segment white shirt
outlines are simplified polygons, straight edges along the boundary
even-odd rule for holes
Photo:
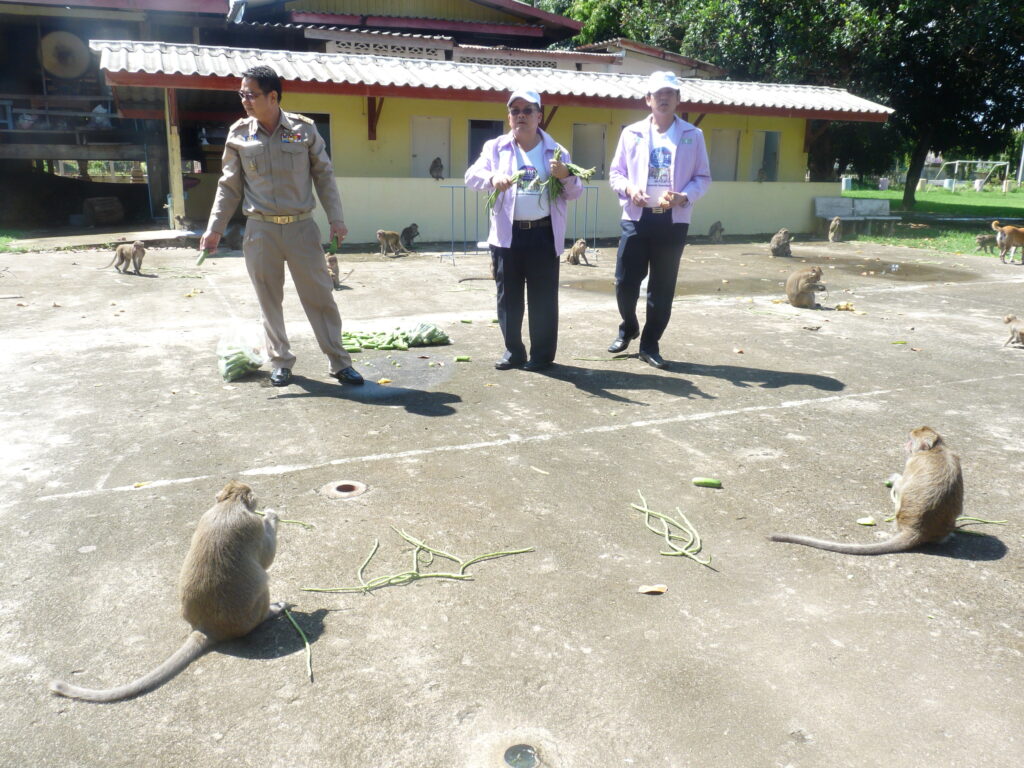
[[[550,207],[546,190],[540,188],[540,184],[547,180],[551,173],[544,160],[544,143],[539,141],[532,150],[524,151],[516,142],[515,146],[517,162],[517,169],[525,172],[517,186],[513,219],[517,221],[536,220],[550,215]]]
[[[670,190],[671,172],[673,165],[675,151],[681,136],[682,126],[680,121],[675,120],[664,133],[659,133],[652,119],[650,123],[650,151],[648,180],[646,191],[650,202],[647,207],[657,207],[660,199],[664,193]]]

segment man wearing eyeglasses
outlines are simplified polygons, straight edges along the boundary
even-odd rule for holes
[[[535,90],[524,89],[513,92],[507,103],[510,132],[485,143],[478,159],[465,173],[465,184],[475,190],[499,194],[490,214],[489,242],[497,294],[497,314],[505,345],[505,353],[494,365],[499,370],[518,368],[533,371],[542,371],[552,364],[557,346],[559,258],[564,246],[567,201],[579,198],[583,190],[582,181],[568,170],[569,153],[541,128],[542,118],[541,98]],[[529,305],[529,358],[522,337],[522,324],[525,313],[524,288]],[[558,195],[548,193],[557,180]],[[561,151],[561,159],[555,160],[556,149]]]
[[[666,368],[667,364],[660,354],[660,341],[670,319],[680,261],[685,243],[694,203],[706,193],[711,183],[708,157],[702,131],[674,114],[680,102],[681,82],[672,71],[653,72],[647,80],[645,101],[651,115],[623,129],[609,171],[609,181],[622,206],[621,233],[616,266],[616,297],[621,320],[617,337],[607,349],[613,353],[623,352],[632,340],[639,337],[639,359],[656,368]],[[637,305],[641,284],[647,277],[646,316],[642,334],[637,315]]]
[[[343,383],[363,384],[363,378],[352,366],[352,360],[341,344],[341,319],[333,294],[333,283],[327,268],[318,227],[312,218],[314,186],[330,223],[330,237],[342,242],[347,234],[341,199],[323,139],[310,118],[281,110],[281,79],[271,67],[260,65],[243,72],[239,96],[247,116],[237,121],[229,129],[222,160],[222,171],[207,227],[199,247],[215,253],[223,233],[240,200],[247,220],[243,248],[247,270],[258,297],[272,370],[270,380],[275,387],[290,384],[296,359],[291,351],[282,311],[285,264],[289,270],[301,303],[322,351],[328,358],[331,376]]]

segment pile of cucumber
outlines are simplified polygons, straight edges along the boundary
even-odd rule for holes
[[[407,350],[411,347],[446,345],[452,343],[448,334],[434,324],[422,322],[412,328],[404,331],[399,328],[389,331],[372,332],[350,331],[343,331],[341,340],[345,350],[351,353],[361,352],[365,349],[390,350]]]

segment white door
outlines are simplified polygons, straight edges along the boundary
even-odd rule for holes
[[[709,152],[709,160],[711,176],[713,181],[736,181],[738,155],[739,135],[739,129],[713,129],[711,132]]]
[[[584,168],[589,168],[593,167],[597,169],[591,180],[606,179],[605,134],[605,124],[574,124],[571,150],[572,162]]]
[[[443,175],[446,179],[450,177],[450,120],[446,117],[413,116],[411,125],[412,139],[412,152],[410,168],[411,178],[431,178],[430,168],[435,158],[440,158],[443,165]],[[456,177],[461,178],[463,174],[459,173]]]

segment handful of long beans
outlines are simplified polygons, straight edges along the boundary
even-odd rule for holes
[[[551,175],[542,185],[549,201],[554,201],[562,192],[564,188],[563,181]],[[597,167],[585,169],[574,163],[568,162],[566,165],[571,175],[577,176],[584,182],[589,180],[595,172]],[[553,159],[557,162],[561,161],[562,151],[562,147],[556,147]]]

